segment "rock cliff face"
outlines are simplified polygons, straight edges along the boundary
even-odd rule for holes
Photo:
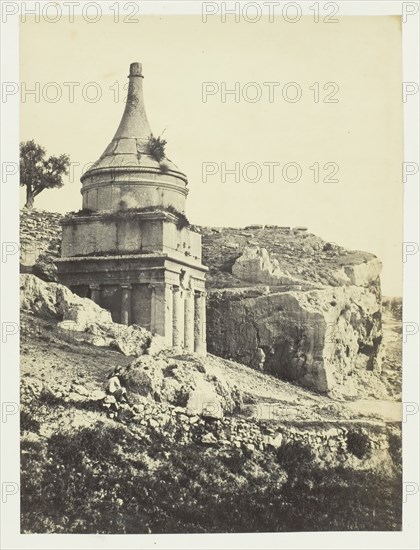
[[[339,288],[329,288],[303,292],[297,291],[270,293],[249,297],[249,291],[227,290],[210,292],[207,313],[207,338],[209,352],[238,361],[320,392],[338,391],[349,396],[359,395],[363,385],[381,384],[376,375],[380,369],[381,319],[381,307],[374,293],[365,288],[351,286]]]
[[[381,322],[380,261],[371,254],[347,251],[332,243],[327,243],[303,231],[288,231],[271,228],[254,229],[250,238],[243,244],[244,231],[229,230],[229,245],[221,239],[221,233],[206,231],[204,239],[205,261],[210,267],[207,315],[207,339],[209,352],[238,361],[317,391],[352,397],[373,394],[386,397],[386,390],[380,379],[382,329]],[[221,262],[214,253],[214,248],[228,251]],[[278,244],[284,235],[283,249]],[[266,244],[267,248],[258,246],[258,242]]]

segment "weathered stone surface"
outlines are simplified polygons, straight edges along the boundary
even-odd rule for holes
[[[306,279],[293,276],[284,268],[282,268],[279,261],[276,257],[271,257],[267,249],[257,246],[253,246],[244,248],[241,256],[236,259],[232,266],[232,274],[240,280],[257,284],[263,283],[273,285],[309,285],[316,289],[325,286],[318,283],[312,283]],[[382,267],[382,263],[376,258],[374,258],[355,265],[346,265],[336,270],[335,275],[335,280],[343,285],[368,286],[378,280]]]
[[[223,417],[224,409],[231,410],[229,395],[229,389],[223,392],[216,386],[211,383],[199,374],[194,377],[194,389],[190,392],[186,406],[187,410],[191,413],[196,414],[200,414],[205,417],[217,419]]]
[[[278,285],[289,285],[307,283],[303,280],[292,276],[286,271],[281,269],[280,265],[277,259],[271,258],[268,252],[265,248],[261,248],[257,246],[251,246],[244,249],[242,255],[236,260],[232,266],[232,275],[244,281],[255,283],[260,283]],[[314,283],[312,286],[316,286]]]
[[[30,274],[23,274],[21,278],[21,308],[45,319],[58,320],[57,326],[66,332],[76,340],[84,341],[100,347],[109,346],[118,350],[125,355],[139,356],[145,354],[154,355],[166,347],[165,341],[163,337],[153,334],[145,329],[136,325],[128,326],[112,322],[110,312],[102,308],[87,298],[81,298],[62,285],[55,283],[47,283]]]
[[[267,437],[266,442],[269,445],[277,449],[282,445],[283,439],[283,435],[280,433],[273,437],[271,436]]]
[[[143,356],[132,363],[123,374],[128,390],[153,399],[158,402],[166,402],[176,406],[175,412],[187,413],[194,416],[200,415],[204,417],[217,419],[223,417],[225,412],[233,412],[240,402],[241,397],[236,387],[231,385],[220,377],[207,373],[200,359],[193,356],[183,356],[179,359],[172,358],[163,352],[154,357]]]
[[[376,258],[359,264],[347,266],[344,266],[343,270],[348,278],[351,285],[362,286],[366,286],[377,281],[380,275],[382,268],[382,263]]]
[[[125,355],[141,355],[146,352],[150,355],[154,355],[158,353],[167,346],[163,337],[151,333],[145,329],[136,325],[129,326],[113,323],[109,328],[106,334],[113,338],[110,345],[120,351]],[[142,350],[141,354],[138,350]]]
[[[50,282],[50,286],[54,285],[56,289],[57,305],[57,309],[59,316],[66,320],[74,321],[82,330],[90,323],[95,323],[102,324],[113,323],[110,312],[100,307],[91,300],[87,298],[81,298],[72,292],[65,286]]]
[[[102,309],[89,299],[80,297],[74,294],[66,286],[55,283],[47,283],[31,274],[23,274],[21,277],[21,307],[43,318],[55,319],[69,321],[73,322],[72,328],[78,327],[79,330],[84,330],[88,323],[110,323],[112,322],[110,313],[106,310]]]
[[[242,239],[241,232],[228,230],[221,236],[204,232],[203,249],[205,260],[211,268],[210,285],[222,287],[209,293],[207,317],[208,349],[210,353],[238,361],[321,392],[335,392],[346,396],[367,395],[386,396],[385,388],[377,376],[381,367],[381,341],[382,337],[380,280],[381,262],[371,254],[356,251],[350,252],[333,243],[327,243],[303,230],[280,235],[278,227],[266,227],[258,232],[258,246],[248,246]],[[222,264],[216,255],[218,246],[224,251]],[[239,244],[238,250],[232,251],[224,242]],[[263,283],[267,291],[261,291]]]
[[[210,292],[208,310],[208,339],[210,352],[254,366],[257,349],[262,349],[265,354],[264,370],[280,377],[294,381],[304,386],[323,392],[335,390],[340,386],[354,396],[359,390],[360,374],[364,371],[376,369],[379,358],[381,338],[381,308],[376,293],[365,287],[348,286],[339,288],[333,287],[303,292],[282,292],[250,298],[238,298],[238,292],[218,291]],[[367,381],[362,374],[362,382],[367,383],[375,381],[374,377]],[[379,381],[376,390],[383,391]]]
[[[59,316],[57,305],[56,287],[42,281],[38,278],[32,275],[24,275],[26,274],[20,276],[20,298],[21,308],[31,312],[43,318],[49,319],[58,318]]]

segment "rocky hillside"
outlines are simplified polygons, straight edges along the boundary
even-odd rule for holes
[[[203,237],[203,263],[208,266],[207,337],[209,351],[216,355],[237,361],[314,390],[353,398],[374,393],[384,396],[384,386],[381,379],[381,366],[384,356],[382,341],[382,311],[380,281],[381,262],[371,254],[358,251],[349,251],[333,242],[326,242],[302,228],[288,228],[277,226],[249,226],[243,229],[231,228],[199,228]],[[22,243],[31,233],[33,240],[43,242],[43,252],[32,267],[32,271],[47,282],[55,279],[53,259],[59,254],[59,215],[23,210],[21,225]]]
[[[176,350],[154,350],[149,338],[138,338],[138,333],[118,333],[116,323],[110,323],[108,313],[89,300],[79,298],[61,285],[41,282],[31,275],[23,275],[21,332],[22,532],[32,533],[156,533],[399,529],[401,525],[400,454],[401,433],[399,412],[372,400],[370,410],[347,406],[340,401],[316,394],[235,362],[214,356],[198,357]],[[122,383],[127,387],[130,403],[113,412],[106,406],[104,388],[109,371],[117,364],[122,365]],[[95,328],[100,326],[109,339],[95,336]]]
[[[253,250],[257,248],[266,250],[271,261],[278,262],[280,271],[276,278],[251,282],[267,283],[276,288],[288,288],[292,285],[299,285],[304,287],[339,286],[352,282],[354,266],[360,266],[375,259],[374,255],[364,252],[347,250],[333,242],[327,242],[309,232],[304,228],[295,228],[268,225],[264,226],[248,226],[244,228],[215,228],[201,227],[203,251],[203,263],[209,267],[207,282],[207,288],[226,288],[243,286],[246,279],[239,273],[232,273],[232,267],[245,250]]]
[[[304,228],[289,228],[268,226],[249,226],[245,228],[219,228],[195,227],[202,233],[203,263],[210,268],[206,283],[208,288],[227,288],[244,286],[244,280],[239,276],[232,275],[232,266],[237,258],[242,255],[245,249],[258,247],[266,249],[272,259],[281,261],[282,268],[287,276],[293,279],[291,284],[307,283],[311,286],[316,285],[342,286],[348,279],[350,266],[360,266],[374,259],[374,255],[364,252],[347,250],[332,242],[327,242],[310,233]],[[20,215],[21,272],[30,272],[33,266],[40,263],[39,258],[48,263],[55,258],[60,256],[61,220],[63,216],[59,213],[23,208]],[[287,281],[270,281],[276,287],[288,286]]]

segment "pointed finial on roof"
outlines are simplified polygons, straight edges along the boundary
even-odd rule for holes
[[[142,64],[137,62],[134,62],[130,64],[130,72],[129,77],[132,76],[138,76],[144,78],[142,74]]]
[[[147,141],[152,132],[146,115],[143,96],[143,82],[142,67],[141,63],[135,62],[130,64],[129,83],[126,104],[122,119],[115,135],[113,139],[130,138],[135,138],[143,142]]]

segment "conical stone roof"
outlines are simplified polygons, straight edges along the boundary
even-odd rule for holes
[[[140,63],[132,63],[130,66],[129,83],[125,108],[121,121],[113,138],[99,159],[80,177],[83,184],[82,195],[87,190],[92,190],[99,185],[102,188],[108,184],[114,185],[120,181],[128,181],[132,184],[147,185],[151,180],[149,176],[153,176],[153,183],[158,186],[168,187],[179,187],[178,191],[187,196],[186,188],[187,178],[174,163],[165,157],[159,163],[148,151],[147,145],[152,134],[145,110],[143,94],[143,82],[142,67]],[[84,200],[84,207],[89,207],[88,203]],[[144,204],[138,206],[150,206]]]

